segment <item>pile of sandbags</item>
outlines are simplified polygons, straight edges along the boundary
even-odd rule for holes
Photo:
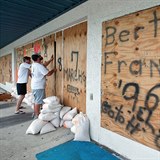
[[[71,130],[75,135],[74,140],[79,141],[90,141],[89,128],[89,120],[86,114],[83,114],[81,111],[78,115],[77,110],[77,108],[72,108],[68,106],[64,106],[60,104],[60,102],[59,98],[55,96],[50,96],[52,97],[48,97],[43,100],[45,104],[43,104],[42,109],[37,119],[36,119],[31,123],[26,132],[26,134],[38,134],[38,133],[42,134],[57,130],[56,129],[56,128],[61,127],[70,128]]]
[[[43,100],[45,104],[43,104],[42,109],[39,114],[38,119],[35,120],[31,123],[26,132],[26,134],[39,134],[37,133],[43,134],[52,131],[56,130],[56,128],[64,126],[67,128],[71,128],[72,126],[72,118],[77,114],[77,110],[75,107],[72,111],[70,106],[64,106],[60,104],[60,102],[59,98],[55,96],[50,96],[52,97],[48,97]]]

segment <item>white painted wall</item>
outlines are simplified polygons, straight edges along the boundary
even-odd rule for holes
[[[79,22],[86,19],[88,20],[88,27],[87,50],[87,90],[87,114],[90,120],[91,128],[91,135],[92,139],[108,147],[122,155],[130,159],[135,160],[160,160],[160,152],[157,151],[131,140],[112,132],[106,129],[100,127],[101,113],[100,115],[101,101],[101,50],[102,45],[101,41],[102,31],[102,22],[108,20],[128,14],[137,11],[152,7],[160,4],[160,0],[89,0],[89,1],[77,7],[52,21],[41,27],[21,38],[9,45],[0,50],[0,56],[4,55],[10,50],[14,48],[28,43],[46,35],[71,25]],[[90,100],[90,95],[93,94],[93,100]]]

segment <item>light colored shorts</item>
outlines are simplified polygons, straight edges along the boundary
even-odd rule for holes
[[[43,100],[45,97],[45,89],[33,89],[32,92],[34,96],[34,103],[37,104],[43,104],[44,103]]]

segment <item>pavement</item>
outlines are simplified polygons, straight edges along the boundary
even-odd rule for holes
[[[1,160],[36,160],[35,155],[38,153],[46,150],[53,147],[71,140],[75,137],[74,136],[71,132],[70,129],[63,128],[63,127],[59,128],[55,131],[41,135],[26,135],[25,133],[27,129],[33,120],[32,115],[33,111],[30,106],[29,107],[25,104],[22,105],[26,107],[27,108],[22,110],[26,112],[26,114],[16,115],[14,113],[15,108],[16,104],[16,100],[11,100],[7,101],[1,101],[0,104],[0,154]]]

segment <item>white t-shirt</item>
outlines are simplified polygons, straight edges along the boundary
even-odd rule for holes
[[[23,63],[19,66],[18,74],[18,78],[17,83],[27,83],[28,82],[29,70],[30,66],[31,68],[31,64],[29,64],[25,62]]]
[[[46,76],[48,73],[49,72],[47,68],[46,68],[41,64],[35,62],[35,63],[32,64],[31,72],[32,76],[31,83],[31,88],[34,89],[45,89],[46,83]]]

